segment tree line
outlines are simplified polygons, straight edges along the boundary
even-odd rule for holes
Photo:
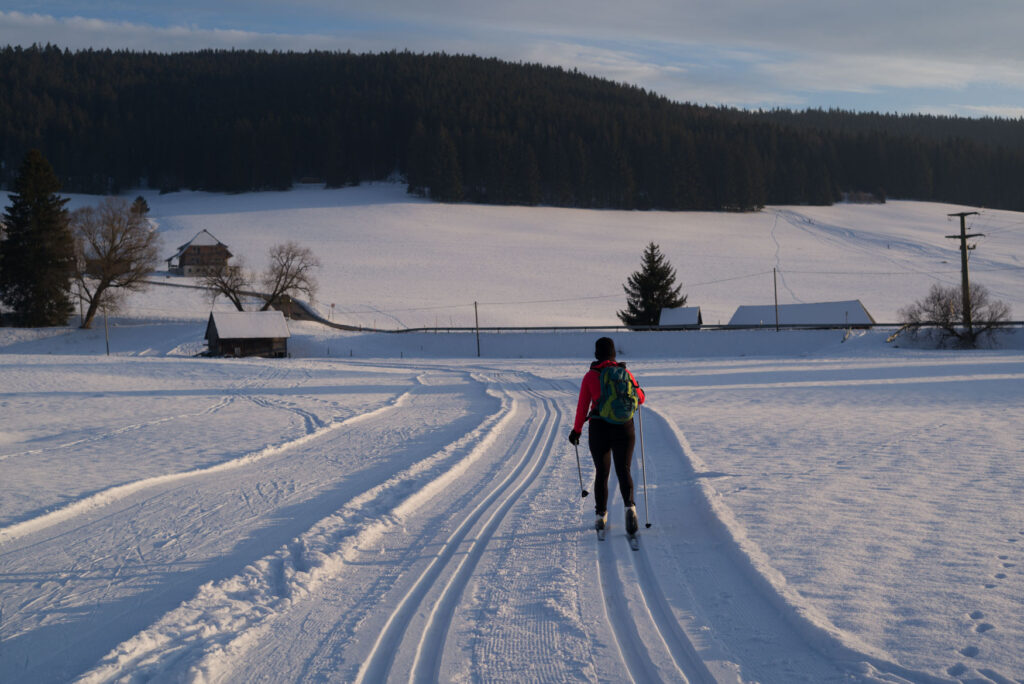
[[[0,183],[9,188],[26,151],[38,147],[52,164],[65,191],[107,194],[138,187],[236,192],[288,188],[295,182],[316,181],[334,187],[400,176],[411,190],[441,201],[634,209],[701,210],[752,210],[767,204],[830,204],[847,192],[1024,210],[1024,121],[868,114],[818,110],[753,112],[680,103],[641,89],[560,68],[447,54],[223,51],[211,50],[171,54],[100,50],[71,51],[40,46],[0,48]]]

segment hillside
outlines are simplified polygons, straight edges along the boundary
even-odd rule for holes
[[[633,475],[643,527],[637,552],[622,537],[622,496],[611,494],[608,539],[598,543],[593,532],[593,467],[583,447],[579,467],[569,442],[580,379],[591,359],[597,330],[482,334],[480,359],[473,333],[359,333],[292,321],[288,359],[197,358],[210,305],[195,289],[154,286],[93,330],[0,328],[0,578],[0,680],[5,682],[254,681],[750,682],[993,683],[1023,680],[1024,517],[1018,501],[1024,484],[1024,332],[1006,334],[992,350],[936,350],[886,343],[887,330],[613,332],[618,348],[647,393]],[[245,194],[146,193],[167,253],[205,228],[258,268],[266,247],[286,237],[314,247],[322,259],[320,309],[336,319],[377,325],[470,324],[477,299],[483,324],[606,325],[623,302],[620,284],[649,240],[659,241],[706,321],[728,316],[738,304],[771,302],[771,269],[778,268],[780,302],[860,297],[879,320],[935,283],[959,278],[948,205],[910,202],[822,207],[772,207],[750,214],[603,211],[440,204],[409,196],[400,184]],[[1021,312],[1024,216],[986,209],[971,228],[986,235],[971,254],[973,274]],[[73,207],[99,200],[76,194]]]
[[[239,191],[289,188],[301,180],[316,180],[335,187],[401,176],[411,190],[441,201],[593,208],[744,211],[771,204],[828,205],[852,191],[897,198],[1024,210],[1023,122],[850,114],[846,112],[747,112],[672,102],[657,94],[562,69],[458,55],[376,54],[221,51],[169,54],[98,51],[69,52],[52,46],[0,49],[0,184],[8,184],[26,150],[40,148],[63,180],[65,191],[101,193],[142,186],[163,190]]]
[[[639,266],[643,248],[650,240],[658,243],[673,266],[690,306],[700,306],[706,324],[726,323],[739,306],[774,302],[773,269],[777,269],[780,304],[860,299],[878,322],[896,322],[899,309],[925,295],[932,283],[960,284],[958,243],[944,236],[957,232],[958,224],[946,216],[964,207],[914,202],[890,202],[884,205],[839,204],[829,207],[770,207],[756,213],[617,211],[434,203],[408,195],[400,184],[382,183],[337,190],[305,185],[290,191],[231,195],[191,192],[164,194],[145,192],[167,256],[205,228],[254,269],[264,268],[267,248],[288,238],[313,247],[323,262],[316,305],[325,316],[342,323],[383,328],[473,326],[476,301],[481,326],[619,325],[616,312],[626,306],[622,285]],[[983,284],[1012,307],[1015,319],[1024,316],[1024,217],[1018,213],[987,210],[972,218],[971,231],[985,234],[971,254],[972,282]],[[174,288],[155,288],[131,301],[131,317],[205,319],[210,304],[200,295]],[[74,195],[71,208],[97,202],[97,197]],[[192,283],[191,279],[171,277],[166,283]]]

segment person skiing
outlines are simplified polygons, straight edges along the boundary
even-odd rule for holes
[[[607,523],[608,482],[611,468],[613,462],[626,511],[625,518],[626,531],[632,538],[639,527],[634,498],[634,486],[631,474],[632,457],[636,438],[632,414],[638,404],[644,403],[645,395],[632,373],[625,368],[625,364],[617,362],[614,342],[611,338],[601,337],[595,343],[595,360],[582,379],[573,429],[569,434],[569,440],[574,446],[579,444],[584,422],[589,421],[589,446],[595,467],[594,494],[596,519],[595,527],[602,536]],[[628,381],[632,388],[619,386],[619,395],[627,395],[616,400],[614,387],[608,388],[615,376]],[[609,402],[625,403],[625,408],[617,413],[614,409],[607,408]]]

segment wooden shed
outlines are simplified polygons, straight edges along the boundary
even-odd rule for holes
[[[213,356],[230,356],[241,357],[250,356],[273,357],[287,357],[287,341],[290,335],[285,318],[280,311],[265,311],[263,312],[214,312],[210,314],[205,336],[208,344],[209,354]]]

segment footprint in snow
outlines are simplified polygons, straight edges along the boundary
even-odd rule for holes
[[[966,657],[975,658],[979,655],[980,651],[979,647],[970,646],[960,650],[960,653]]]
[[[975,626],[975,633],[982,634],[995,628],[991,623],[982,622]],[[985,616],[984,612],[980,610],[977,610],[970,613],[969,617],[976,622],[982,620]]]

